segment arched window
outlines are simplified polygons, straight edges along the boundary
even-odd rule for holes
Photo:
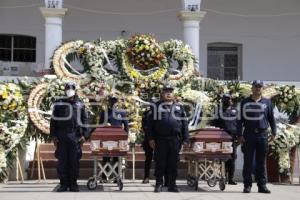
[[[219,43],[209,43],[207,48],[208,52],[207,53],[208,57],[207,58],[207,76],[210,78],[222,80],[235,80],[242,79],[242,45],[240,44],[226,43],[221,42]]]
[[[36,38],[31,36],[16,35],[0,34],[0,60],[3,61],[25,62],[35,62],[36,60]]]

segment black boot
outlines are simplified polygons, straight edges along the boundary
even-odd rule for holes
[[[237,185],[237,182],[233,181],[233,179],[229,179],[228,184],[231,185]]]
[[[155,193],[159,193],[162,192],[162,185],[156,185],[154,191]]]
[[[75,192],[79,192],[80,190],[79,191],[79,187],[76,183],[76,185],[74,184],[70,186],[70,191]]]
[[[176,193],[180,192],[180,191],[177,186],[173,186],[168,188],[168,192],[178,192]]]
[[[79,187],[77,183],[77,180],[73,180],[72,182],[71,180],[70,187],[70,191],[75,192],[79,192]]]
[[[250,193],[251,191],[251,187],[249,186],[245,186],[243,192],[244,193]]]
[[[60,185],[60,186],[57,190],[57,192],[63,192],[67,191],[68,187],[65,185]]]
[[[169,178],[169,177],[170,176],[166,175],[164,177],[164,187],[168,187],[169,185],[169,180],[170,182]]]
[[[171,175],[167,178],[169,178],[169,182],[168,191],[171,192],[180,192],[176,184],[176,176],[171,176]]]
[[[149,178],[144,178],[142,182],[144,184],[148,184],[149,182]]]
[[[261,193],[269,194],[272,192],[265,186],[259,186],[258,188],[258,192]]]

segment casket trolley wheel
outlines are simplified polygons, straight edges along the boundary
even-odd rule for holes
[[[191,175],[188,175],[187,180],[187,185],[190,187],[194,187],[197,180],[195,179],[197,178]]]
[[[90,177],[88,180],[87,184],[87,188],[90,190],[95,190],[97,187],[97,179],[94,177]]]
[[[219,189],[222,191],[224,191],[226,187],[226,185],[225,178],[221,178],[219,182]]]
[[[207,181],[208,186],[211,187],[215,187],[217,185],[217,181],[216,177],[212,177],[214,178],[209,178]]]
[[[118,178],[117,181],[117,185],[120,191],[124,190],[123,189],[123,183],[121,178]]]

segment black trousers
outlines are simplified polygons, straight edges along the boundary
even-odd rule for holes
[[[152,148],[150,147],[149,142],[150,141],[144,141],[143,143],[143,147],[145,154],[144,171],[144,179],[149,178],[150,176],[150,171],[153,158],[153,152],[154,152]]]
[[[267,181],[266,176],[266,169],[265,171],[266,165],[265,166],[266,161],[266,157],[268,150],[268,146],[267,133],[265,132],[255,133],[247,132],[245,133],[244,134],[245,142],[242,146],[242,151],[244,155],[243,177],[244,181],[244,185],[245,187],[252,186],[252,177],[254,157],[255,157],[255,178],[257,182],[258,187],[266,186],[265,185]]]
[[[226,161],[225,165],[226,171],[227,177],[228,175],[228,180],[233,180],[235,171],[235,164],[237,156],[236,150],[237,148],[237,144],[236,146],[235,142],[233,142],[233,149],[232,158],[227,161]]]
[[[66,138],[59,140],[59,142],[56,151],[56,156],[58,159],[58,166],[57,168],[58,176],[60,180],[60,184],[64,186],[68,186],[77,185],[77,180],[79,176],[79,166],[80,160],[82,156],[82,152],[80,144],[79,145],[78,140],[75,136],[74,138]]]
[[[180,141],[175,137],[173,138],[163,139],[159,139],[155,141],[156,145],[154,156],[155,162],[156,163],[155,168],[156,185],[162,185],[163,183],[163,177],[166,173],[169,182],[168,186],[171,187],[175,187],[176,185],[177,171],[178,160],[180,147]]]

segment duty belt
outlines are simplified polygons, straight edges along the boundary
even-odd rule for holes
[[[255,128],[253,131],[255,133],[262,133],[266,131],[266,129]]]

